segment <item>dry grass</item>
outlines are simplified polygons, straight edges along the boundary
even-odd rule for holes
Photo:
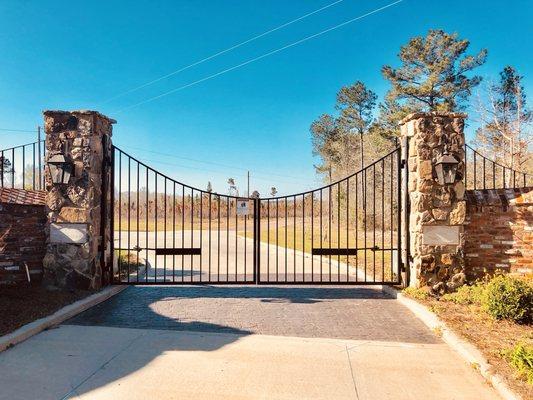
[[[525,399],[533,397],[533,386],[529,384],[523,379],[517,376],[517,372],[510,364],[504,354],[519,343],[533,344],[533,325],[520,325],[506,320],[496,320],[483,311],[479,305],[470,305],[456,304],[452,302],[439,300],[433,298],[421,299],[419,296],[416,300],[426,305],[442,319],[450,328],[476,346],[484,355],[492,366],[494,372],[502,376],[508,385]]]

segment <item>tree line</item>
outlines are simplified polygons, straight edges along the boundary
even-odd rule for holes
[[[442,30],[429,30],[426,36],[414,37],[399,49],[399,66],[384,65],[380,71],[391,86],[379,104],[377,95],[361,81],[357,81],[340,89],[337,94],[334,113],[325,113],[315,120],[310,127],[314,154],[320,161],[316,168],[326,181],[337,180],[361,168],[396,146],[400,134],[398,122],[407,115],[414,112],[443,111],[451,112],[474,111],[475,121],[479,126],[475,132],[474,143],[484,155],[507,167],[529,173],[533,172],[533,161],[531,155],[532,138],[531,129],[533,114],[527,105],[522,77],[513,66],[505,66],[496,81],[481,85],[483,78],[473,72],[486,62],[488,52],[485,48],[474,54],[469,53],[470,41],[459,37],[457,33],[448,33]],[[476,87],[480,87],[474,103],[470,99]]]

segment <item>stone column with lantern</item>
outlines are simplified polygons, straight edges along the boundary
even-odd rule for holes
[[[407,147],[408,161],[408,197],[410,201],[409,215],[410,271],[410,286],[422,287],[427,286],[435,293],[444,293],[464,284],[464,237],[463,226],[466,212],[464,176],[465,165],[464,136],[464,124],[465,114],[432,112],[430,113],[414,113],[403,119],[400,123],[403,142]]]
[[[48,238],[46,255],[43,261],[45,284],[58,287],[86,289],[94,290],[100,288],[104,282],[103,271],[111,266],[110,241],[110,208],[111,191],[110,168],[112,125],[115,121],[95,111],[44,111],[46,142],[45,183],[48,218],[47,229]]]

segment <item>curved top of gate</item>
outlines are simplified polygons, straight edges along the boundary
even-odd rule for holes
[[[355,172],[341,179],[318,188],[298,193],[288,195],[271,197],[260,197],[259,200],[276,200],[295,197],[302,196],[324,190],[348,181],[355,176],[363,173],[367,170],[374,167],[378,164],[384,162],[388,157],[392,157],[396,152],[398,155],[398,163],[400,163],[400,151],[401,147],[397,147],[380,158]],[[246,196],[237,196],[215,192],[209,192],[205,190],[197,188],[177,180],[151,167],[144,162],[134,157],[122,150],[113,144],[113,148],[123,155],[149,170],[165,179],[189,189],[201,193],[215,196],[219,196],[227,198],[240,200],[245,199],[254,199]]]

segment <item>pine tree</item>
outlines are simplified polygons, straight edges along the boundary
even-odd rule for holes
[[[399,55],[402,64],[398,69],[387,65],[382,68],[382,72],[385,78],[390,81],[392,87],[388,95],[391,102],[398,101],[400,105],[408,104],[418,107],[418,111],[456,111],[462,109],[471,93],[472,89],[480,83],[482,78],[478,76],[467,77],[467,73],[471,71],[485,62],[487,52],[484,48],[476,55],[466,55],[470,42],[467,40],[458,38],[456,33],[450,34],[440,30],[430,30],[426,37],[413,37],[406,45],[402,46]]]

